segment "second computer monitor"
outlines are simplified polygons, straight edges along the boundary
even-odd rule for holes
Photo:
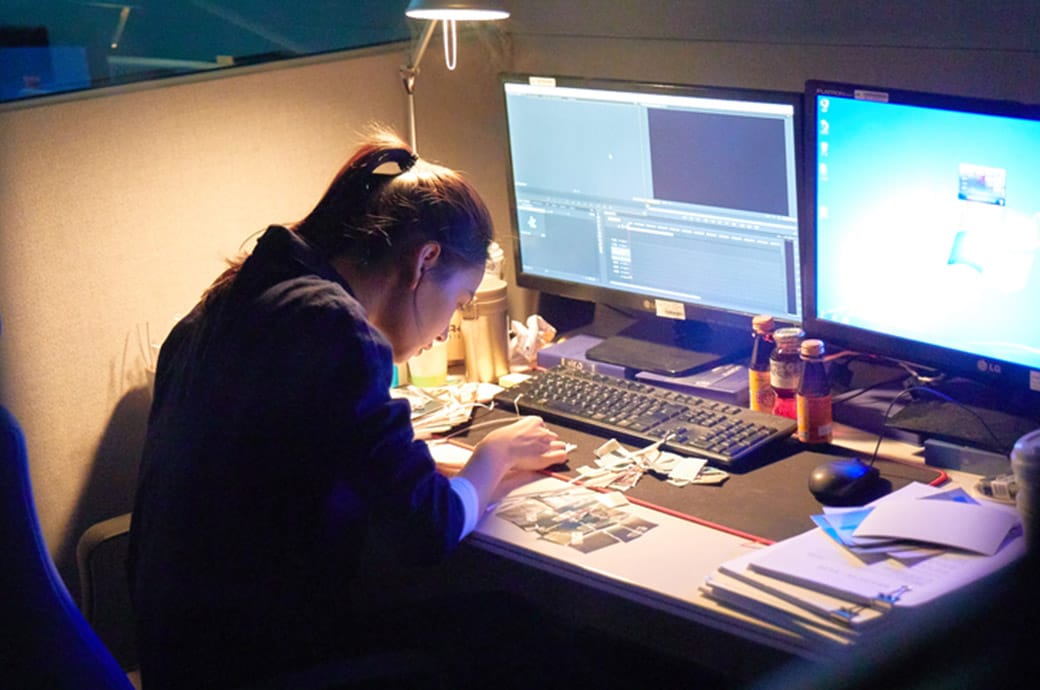
[[[806,246],[806,329],[849,348],[878,354],[992,384],[1006,410],[1011,398],[1032,402],[1034,413],[1040,400],[1040,215],[1040,108],[1020,103],[855,84],[812,81],[807,84],[810,156]]]

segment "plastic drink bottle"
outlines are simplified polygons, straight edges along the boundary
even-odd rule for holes
[[[800,383],[796,397],[797,415],[797,438],[804,443],[813,444],[831,443],[833,429],[831,386],[823,359],[825,348],[823,340],[807,339],[800,344],[800,356],[803,363],[803,369]]]
[[[775,397],[772,414],[797,419],[797,410],[796,395],[800,384],[803,365],[799,351],[804,334],[800,327],[778,328],[774,333],[775,347],[770,357],[770,383],[775,393]]]
[[[750,362],[748,367],[749,385],[749,405],[752,410],[767,412],[772,412],[775,399],[775,394],[770,382],[770,356],[775,348],[773,333],[775,329],[775,321],[771,315],[758,315],[753,318],[752,323],[754,337]]]

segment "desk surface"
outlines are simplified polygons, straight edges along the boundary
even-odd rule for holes
[[[682,621],[687,626],[672,627],[671,645],[687,651],[700,663],[713,663],[714,669],[738,680],[750,680],[790,658],[826,659],[836,649],[720,605],[701,593],[700,584],[722,563],[763,545],[754,540],[672,515],[645,505],[629,504],[627,511],[657,525],[636,540],[586,553],[545,540],[489,513],[483,518],[467,541],[479,549],[578,585],[620,598],[642,610],[662,616],[661,620]],[[514,478],[514,485],[505,488],[511,496],[560,488],[567,484],[558,478],[533,474]],[[873,452],[878,437],[843,426],[836,430],[836,444],[869,457]],[[878,455],[924,465],[920,447],[885,438]],[[951,479],[973,493],[975,476],[959,472],[947,472]],[[695,490],[699,487],[687,487],[676,491]],[[805,530],[813,528],[807,519]],[[620,624],[617,619],[607,625]]]
[[[837,456],[860,455],[868,459],[874,451],[860,452],[836,445],[808,446],[792,438],[768,446],[755,456],[754,468],[732,473],[722,485],[692,485],[681,488],[672,485],[657,476],[645,476],[625,494],[630,500],[765,544],[795,536],[815,526],[809,516],[822,512],[822,505],[808,492],[808,478],[815,467]],[[933,484],[941,483],[946,474],[919,461],[907,461],[880,454],[874,465],[881,470],[881,480],[871,500],[914,481]],[[595,465],[597,460],[594,451],[606,440],[598,434],[552,424],[563,440],[573,445],[567,465],[552,469],[563,479],[577,479],[580,467]],[[513,413],[501,410],[478,415],[474,429],[460,437],[467,444],[475,443],[491,429],[479,422],[510,421]]]

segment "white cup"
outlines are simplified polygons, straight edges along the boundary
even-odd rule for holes
[[[1011,466],[1016,484],[1016,501],[1017,509],[1021,517],[1027,546],[1032,551],[1040,550],[1040,501],[1040,428],[1026,434],[1017,440],[1011,453]]]
[[[446,385],[447,379],[447,370],[448,348],[447,343],[442,341],[435,341],[432,347],[410,359],[408,366],[411,383],[420,387],[433,387]]]

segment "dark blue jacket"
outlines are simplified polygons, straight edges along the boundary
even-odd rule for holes
[[[364,631],[348,592],[352,577],[393,565],[434,561],[453,549],[463,526],[463,507],[446,479],[436,472],[426,444],[413,438],[408,403],[389,398],[392,364],[389,342],[368,321],[345,281],[295,233],[273,225],[261,238],[228,290],[203,307],[201,303],[171,331],[161,350],[131,532],[130,578],[138,619],[142,672],[147,688],[202,688],[206,682],[237,682],[254,672],[270,672],[334,655]]]

